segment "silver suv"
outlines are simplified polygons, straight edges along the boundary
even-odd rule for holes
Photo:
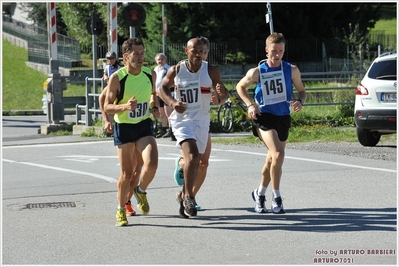
[[[382,54],[373,61],[361,82],[356,89],[356,94],[354,112],[354,118],[356,126],[358,140],[362,146],[375,146],[380,140],[381,135],[396,133],[397,127],[396,121],[397,115],[397,55],[395,51]]]

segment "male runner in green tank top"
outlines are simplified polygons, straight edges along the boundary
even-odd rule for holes
[[[128,225],[125,204],[126,198],[129,188],[129,184],[135,170],[136,165],[135,152],[136,147],[141,153],[144,164],[140,184],[135,188],[134,193],[138,203],[139,210],[144,214],[149,213],[149,206],[146,195],[146,189],[154,177],[158,166],[158,153],[156,141],[153,135],[153,125],[150,116],[152,113],[155,118],[159,118],[158,104],[158,100],[156,96],[155,85],[156,76],[155,72],[143,66],[144,56],[144,45],[141,39],[135,37],[125,41],[122,46],[123,56],[126,63],[126,67],[119,70],[111,77],[109,82],[104,105],[105,113],[114,114],[114,144],[117,148],[117,151],[120,164],[120,176],[117,183],[118,193],[118,208],[116,216],[116,226],[124,226]]]

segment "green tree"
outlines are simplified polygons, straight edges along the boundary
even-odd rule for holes
[[[342,39],[346,34],[340,30],[344,29],[349,32],[350,25],[358,24],[360,34],[366,34],[369,28],[373,28],[376,22],[381,17],[380,10],[382,5],[374,3],[370,4],[360,3],[277,3],[272,4],[274,25],[275,31],[282,32],[287,38],[296,39],[317,38],[322,40],[335,38]]]
[[[86,26],[87,22],[92,16],[93,12],[99,19],[103,20],[104,28],[101,33],[102,34],[97,35],[97,43],[100,45],[107,45],[107,26],[108,20],[107,15],[107,4],[103,2],[80,3],[72,2],[74,3],[66,2],[58,2],[57,6],[67,26],[67,35],[80,41],[81,45],[87,46],[92,45],[92,35],[88,33]]]
[[[267,12],[266,3],[204,3],[178,2],[176,3],[164,3],[165,13],[168,23],[168,32],[166,38],[166,43],[186,42],[189,38],[202,35],[206,36],[213,42],[241,40],[264,40],[270,32],[269,26],[265,21],[265,16]],[[323,40],[336,38],[343,39],[350,30],[350,25],[358,25],[358,33],[364,35],[374,27],[375,23],[380,17],[381,4],[373,3],[276,3],[271,4],[274,31],[281,32],[289,39],[300,39],[315,38]],[[105,2],[57,2],[56,7],[62,18],[66,25],[66,32],[70,37],[78,39],[85,46],[91,45],[91,36],[86,29],[86,23],[94,11],[104,21],[104,30],[98,37],[98,44],[106,46],[108,35],[107,27],[109,14],[107,7],[109,3]],[[162,3],[156,2],[140,3],[146,11],[146,20],[141,29],[136,35],[141,36],[149,44],[162,44]],[[37,23],[46,24],[45,3],[26,3],[32,10],[30,18]],[[122,17],[123,5],[118,2],[118,44],[129,37],[129,28]],[[396,2],[383,5],[396,9]],[[57,22],[57,30],[60,27]]]
[[[265,38],[264,33],[268,27],[265,22],[266,5],[257,3],[245,4],[236,4],[234,3],[227,5],[223,3],[165,3],[164,6],[168,24],[167,26],[168,30],[166,41],[170,43],[185,42],[190,38],[203,35],[207,37],[213,42],[232,40],[257,40]],[[151,3],[149,4],[143,4],[147,12],[147,16],[145,24],[143,28],[145,31],[145,36],[149,42],[162,42],[162,3]]]
[[[17,3],[21,5],[21,10],[27,13],[27,17],[28,19],[33,21],[35,25],[36,25],[42,28],[47,29],[47,3],[24,2],[20,3]],[[59,9],[56,3],[56,17],[57,33],[61,34],[66,35],[66,27]]]

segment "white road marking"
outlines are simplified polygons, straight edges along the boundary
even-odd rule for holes
[[[375,170],[379,171],[392,172],[396,173],[398,171],[394,170],[381,168],[377,168],[364,166],[348,164],[335,162],[319,160],[315,160],[311,159],[294,157],[289,156],[285,156],[285,158],[291,159],[304,161],[321,163],[326,164],[341,166],[345,166],[347,167],[364,169]],[[232,150],[224,150],[222,151],[227,151],[229,152],[246,154],[257,155],[266,156],[266,153],[261,153],[251,152]]]
[[[19,162],[3,159],[4,162],[23,164],[38,167],[56,170],[73,173],[85,175],[101,179],[113,183],[117,182],[117,180],[113,178],[100,175],[92,173],[84,172],[68,169],[49,166],[45,165],[26,162]],[[287,156],[285,158],[289,159],[320,163],[355,168],[388,172],[396,173],[396,170],[380,168],[369,167],[365,166],[348,164],[336,162],[310,159]],[[72,160],[84,162],[91,163],[95,161],[100,158],[117,158],[117,156],[93,156],[73,155],[68,156],[59,156],[64,158],[73,157],[65,160]],[[266,156],[266,153],[262,153],[242,151],[232,150],[214,149],[212,150],[219,151],[253,155]],[[70,145],[76,145],[76,143],[64,143],[60,144],[51,144],[29,145],[29,147],[50,147]],[[178,153],[167,153],[167,155],[171,155],[173,157],[159,157],[159,159],[164,160],[175,160],[176,157],[181,155]],[[24,148],[28,146],[24,145],[22,146],[16,146],[2,147],[3,149],[12,148]],[[215,159],[211,157],[209,161],[233,161],[228,159]],[[158,144],[158,146],[171,147],[177,147],[174,145],[170,145]],[[81,145],[93,144],[93,142],[83,142],[78,144]],[[99,141],[95,144],[108,142],[112,141]]]
[[[101,179],[111,183],[116,183],[117,181],[116,179],[109,177],[97,174],[79,171],[57,167],[50,166],[46,165],[33,163],[27,162],[20,162],[4,159],[3,160],[4,162],[21,164],[28,165],[41,168],[50,169],[58,171],[62,171],[72,173],[83,175],[91,176],[92,177]]]

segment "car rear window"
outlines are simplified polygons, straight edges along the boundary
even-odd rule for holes
[[[396,80],[397,74],[397,65],[396,60],[390,60],[388,61],[384,61],[374,62],[368,74],[369,78],[376,79],[392,80]]]

